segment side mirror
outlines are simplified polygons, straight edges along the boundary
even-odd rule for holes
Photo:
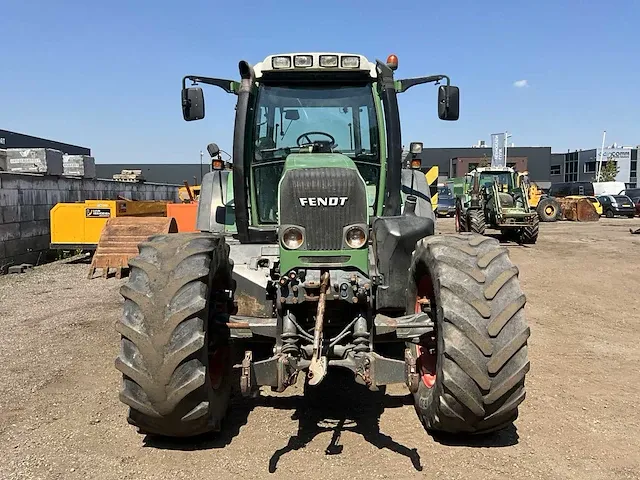
[[[300,119],[300,115],[298,110],[296,109],[285,110],[285,119],[294,121]]]
[[[217,144],[215,143],[211,143],[207,146],[207,150],[211,158],[212,158],[218,155],[220,151],[220,150]]]
[[[459,88],[455,86],[450,86],[440,85],[438,91],[438,115],[441,120],[457,121],[459,117]]]
[[[205,117],[204,97],[202,88],[198,87],[190,87],[182,90],[182,102],[183,118],[187,121],[199,120]]]

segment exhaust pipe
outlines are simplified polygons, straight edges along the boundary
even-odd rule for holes
[[[416,216],[415,212],[417,201],[417,197],[413,195],[408,195],[404,206],[404,210],[403,214],[406,216]]]

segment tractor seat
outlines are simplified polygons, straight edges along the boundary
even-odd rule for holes
[[[509,208],[513,208],[514,206],[514,199],[510,194],[504,193],[499,193],[499,200],[501,207]]]

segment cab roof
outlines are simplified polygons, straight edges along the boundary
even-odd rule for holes
[[[351,71],[363,73],[368,72],[370,77],[377,78],[376,64],[371,62],[362,55],[350,53],[328,52],[300,52],[296,53],[286,53],[270,55],[266,57],[263,61],[256,64],[253,67],[256,79],[261,78],[264,73],[274,74],[277,72],[327,72],[331,71],[342,72],[347,72]]]

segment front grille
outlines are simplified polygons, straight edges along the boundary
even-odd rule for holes
[[[306,249],[311,250],[339,250],[343,248],[343,228],[348,225],[367,222],[367,199],[366,188],[356,169],[328,167],[325,168],[297,169],[287,171],[282,180],[280,191],[280,225],[290,224],[304,227],[306,232]]]
[[[316,256],[318,257],[310,256],[300,256],[299,259],[301,262],[311,264],[344,264],[351,260],[351,256],[346,255],[341,256]]]

